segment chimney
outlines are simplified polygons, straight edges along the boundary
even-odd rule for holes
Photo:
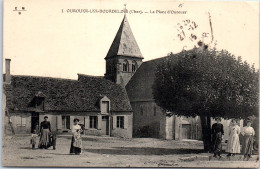
[[[10,67],[10,65],[11,59],[5,59],[5,70],[6,68],[5,77],[5,82],[10,83],[11,83]]]

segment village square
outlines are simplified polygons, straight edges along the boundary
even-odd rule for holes
[[[199,39],[194,49],[181,51],[175,54],[171,53],[151,60],[145,61],[130,25],[127,13],[125,12],[118,30],[106,55],[104,76],[97,76],[79,73],[77,79],[72,79],[27,75],[15,75],[11,74],[12,60],[6,57],[4,61],[5,67],[5,72],[3,76],[2,109],[2,165],[14,167],[20,166],[37,167],[204,167],[255,168],[259,167],[258,143],[259,139],[258,86],[259,71],[238,59],[225,50],[217,51]],[[199,25],[186,19],[184,24],[196,29]],[[191,33],[191,37],[194,41],[198,38]],[[211,18],[209,14],[210,25],[211,27]]]

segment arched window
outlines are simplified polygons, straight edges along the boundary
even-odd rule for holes
[[[135,72],[137,70],[137,66],[138,66],[135,60],[134,62],[133,60],[132,65],[132,72]]]
[[[129,70],[129,64],[127,60],[126,59],[123,63],[123,71],[126,72]]]

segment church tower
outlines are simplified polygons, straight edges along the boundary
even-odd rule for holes
[[[105,78],[110,80],[118,84],[125,86],[131,78],[142,63],[143,56],[142,55],[129,25],[126,15],[124,15],[124,17],[117,33],[107,54],[105,58],[106,62],[106,69]]]

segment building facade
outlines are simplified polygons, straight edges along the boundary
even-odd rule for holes
[[[132,123],[133,113],[125,89],[121,86],[101,77],[88,76],[79,74],[77,80],[62,79],[45,77],[25,76],[10,75],[10,82],[4,84],[4,89],[6,96],[6,106],[4,112],[8,112],[13,127],[16,134],[20,134],[31,133],[34,129],[39,130],[39,123],[44,120],[44,116],[48,116],[48,120],[51,124],[51,128],[52,132],[63,133],[70,133],[72,128],[74,118],[78,118],[84,129],[84,133],[88,135],[99,135],[114,136],[128,138],[132,138]],[[5,80],[9,78],[7,72]],[[9,123],[5,123],[6,129]]]
[[[126,86],[127,93],[134,113],[133,120],[133,137],[151,137],[167,139],[173,139],[177,140],[182,139],[193,139],[200,140],[202,137],[202,133],[200,119],[199,117],[194,118],[190,117],[184,117],[175,115],[171,116],[167,115],[171,113],[166,112],[154,102],[152,87],[155,78],[155,74],[156,66],[162,62],[166,58],[164,57],[152,60],[144,62],[142,64],[131,79]]]

